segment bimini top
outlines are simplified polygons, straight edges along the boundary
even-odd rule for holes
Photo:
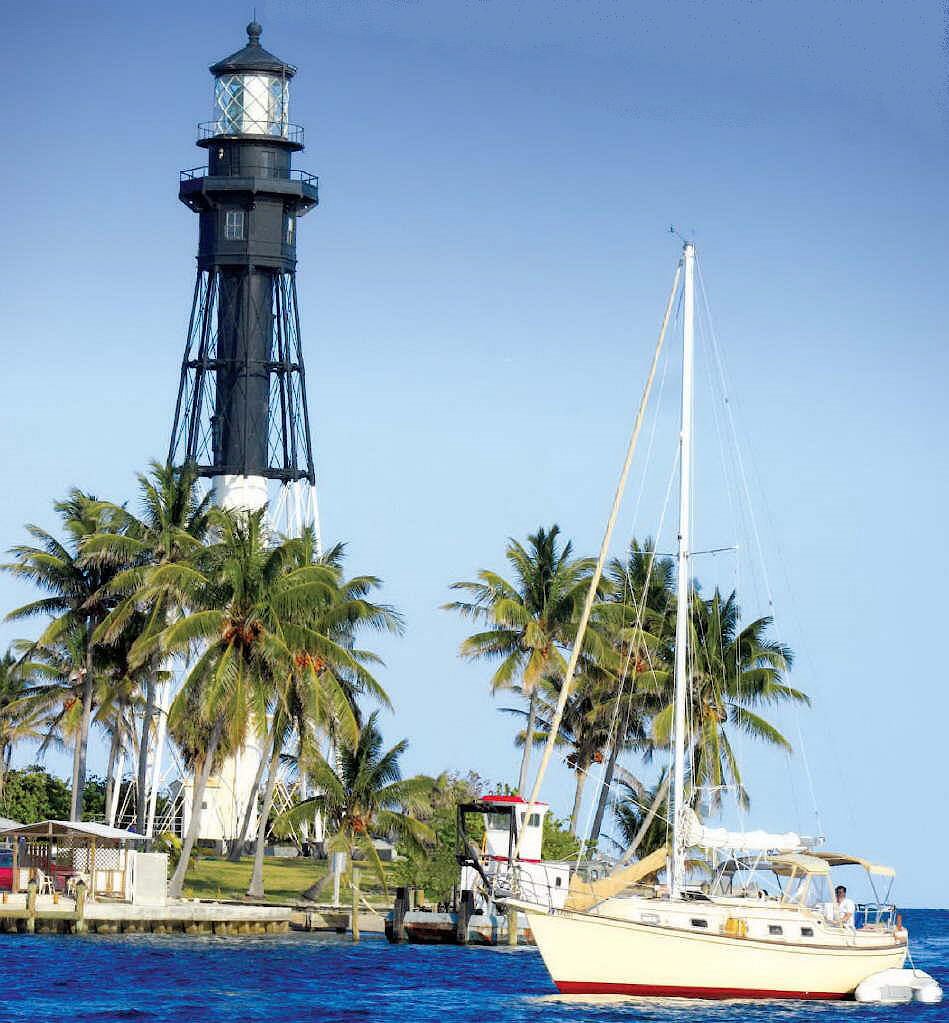
[[[0,834],[11,838],[15,837],[42,838],[64,837],[72,835],[81,835],[92,838],[97,838],[113,842],[124,841],[142,841],[145,837],[135,832],[116,828],[101,823],[51,820],[3,829]]]
[[[830,864],[814,855],[799,853],[790,853],[770,858],[770,867],[773,873],[780,876],[799,875],[807,875],[828,876],[830,872]]]
[[[261,25],[255,21],[247,25],[248,42],[246,46],[211,66],[210,71],[216,76],[233,73],[249,72],[253,73],[266,72],[278,74],[289,79],[296,73],[296,68],[283,61],[263,48],[259,41],[262,30]]]
[[[873,863],[860,857],[826,851],[815,851],[813,855],[827,862],[830,867],[834,867],[850,865],[857,865],[862,867],[870,873],[883,876],[894,877],[896,873],[895,868]]]

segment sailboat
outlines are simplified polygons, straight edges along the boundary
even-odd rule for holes
[[[552,980],[562,993],[714,998],[840,999],[852,996],[858,985],[873,974],[904,966],[908,937],[886,893],[875,903],[862,906],[859,918],[835,922],[831,904],[819,904],[819,892],[828,886],[832,867],[864,866],[873,884],[893,877],[893,870],[858,857],[821,851],[795,833],[733,832],[702,825],[686,798],[686,780],[692,446],[695,297],[695,248],[685,241],[629,449],[560,696],[559,712],[566,699],[616,518],[673,303],[682,281],[682,358],[674,724],[670,807],[671,841],[668,846],[596,883],[574,882],[562,905],[525,895],[513,877],[507,905],[525,914]],[[686,853],[698,847],[716,862],[712,884],[690,884]],[[553,745],[548,743],[529,803],[536,802]],[[556,713],[550,734],[554,737],[560,718]]]

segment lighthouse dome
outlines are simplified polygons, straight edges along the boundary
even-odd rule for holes
[[[254,20],[247,27],[248,42],[244,47],[212,65],[210,70],[215,79],[215,120],[214,135],[247,135],[287,137],[289,130],[289,82],[297,69],[261,47],[262,26]]]

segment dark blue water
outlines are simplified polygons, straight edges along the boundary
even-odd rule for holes
[[[800,1020],[820,1023],[904,1020],[949,1020],[949,1002],[939,1006],[862,1006],[855,1003],[703,1002],[568,998],[556,995],[535,949],[393,947],[375,938],[355,947],[341,939],[295,935],[256,939],[204,939],[149,936],[107,937],[0,936],[0,1022],[70,1020],[201,1021],[286,1023],[301,1020],[397,1023],[475,1021],[482,1023],[543,1023],[645,1020],[660,1023],[721,1023],[732,1020]],[[949,989],[949,911],[905,911],[915,961]]]

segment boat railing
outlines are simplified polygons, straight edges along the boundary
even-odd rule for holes
[[[857,904],[855,909],[854,926],[859,929],[864,928],[881,929],[885,930],[892,929],[896,926],[896,907],[892,904],[881,902],[866,902]]]
[[[516,865],[498,873],[495,878],[495,896],[505,897],[511,895],[551,910],[557,908],[558,902],[563,902],[563,889],[556,889],[546,880]]]

